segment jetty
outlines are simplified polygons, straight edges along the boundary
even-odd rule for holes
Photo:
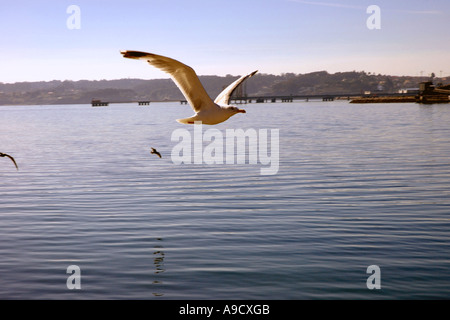
[[[415,97],[417,103],[427,104],[444,103],[450,103],[450,85],[441,85],[443,84],[434,85],[432,81],[428,81],[420,83],[419,90],[419,94]]]
[[[426,81],[420,83],[418,88],[401,89],[397,92],[384,92],[378,91],[372,92],[368,91],[356,93],[324,93],[297,95],[247,95],[245,86],[237,89],[237,95],[235,92],[230,99],[230,104],[245,104],[254,102],[259,103],[277,102],[288,103],[296,101],[303,101],[307,102],[318,101],[325,101],[346,100],[352,103],[419,103],[423,104],[444,103],[450,103],[450,84],[445,85],[441,84],[434,85],[432,81]],[[147,100],[124,102],[104,102],[98,99],[92,99],[92,106],[107,106],[111,103],[138,103],[138,106],[149,105],[151,101]],[[183,105],[188,104],[188,100],[172,100],[152,101],[155,102],[161,102],[178,101]]]
[[[92,107],[107,106],[109,105],[109,102],[104,102],[98,99],[93,99],[91,102]]]
[[[427,81],[419,83],[419,88],[415,94],[409,90],[405,93],[391,94],[390,95],[386,94],[380,95],[381,96],[372,95],[357,97],[351,100],[350,103],[398,103],[413,102],[423,104],[450,103],[450,85],[441,85],[443,84],[434,85],[432,81]]]
[[[412,102],[416,102],[416,97],[411,95],[410,96],[404,95],[402,96],[377,96],[359,97],[351,100],[350,103],[401,103]]]
[[[354,97],[361,94],[311,94],[309,95],[287,95],[283,96],[279,95],[269,96],[248,96],[240,97],[242,96],[231,97],[231,101],[234,103],[238,103],[242,101],[246,103],[251,103],[253,100],[257,103],[265,103],[270,102],[275,103],[277,102],[288,103],[296,101],[325,101],[344,100],[342,99],[349,100]]]

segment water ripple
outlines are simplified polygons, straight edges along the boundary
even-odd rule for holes
[[[131,105],[112,105],[107,108],[92,108],[88,106],[51,106],[1,107],[4,115],[0,121],[1,152],[13,153],[21,168],[18,173],[6,162],[1,162],[0,212],[0,297],[6,299],[273,299],[420,299],[447,298],[450,293],[450,210],[450,131],[448,127],[450,108],[440,105],[424,107],[412,104],[357,106],[342,102],[247,105],[247,115],[219,125],[217,129],[255,127],[280,129],[280,170],[276,176],[261,176],[256,165],[174,165],[170,160],[171,132],[180,126],[173,120],[189,110],[176,104],[165,103],[167,112],[152,116],[152,106],[144,108]],[[373,263],[381,267],[382,291],[368,290],[366,268]],[[81,291],[66,289],[67,267],[74,264],[81,268]],[[149,154],[150,145],[164,154],[162,160]]]

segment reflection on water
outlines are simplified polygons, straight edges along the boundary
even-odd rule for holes
[[[155,268],[155,274],[159,274],[165,271],[164,262],[164,255],[163,246],[161,245],[157,245],[154,247],[157,251],[153,252],[154,256],[154,261],[153,261]],[[155,280],[159,278],[155,278],[152,283],[155,285],[159,285],[157,286],[162,288],[163,282],[158,280]],[[153,292],[152,294],[155,296],[162,296],[165,294]],[[156,238],[157,241],[161,241],[162,243],[162,238]]]

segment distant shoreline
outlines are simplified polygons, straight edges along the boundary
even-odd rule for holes
[[[185,99],[175,84],[171,79],[156,79],[152,80],[132,79],[111,80],[46,81],[36,82],[0,83],[0,105],[46,105],[69,104],[88,104],[94,99],[114,103],[134,101],[180,101]],[[362,71],[342,72],[331,74],[325,71],[319,71],[306,74],[285,73],[281,75],[257,74],[245,82],[242,92],[242,97],[280,97],[318,95],[326,96],[359,95],[373,94],[380,95],[386,94],[391,95],[404,90],[418,88],[420,83],[431,79],[426,77],[376,75]],[[228,76],[199,76],[200,80],[211,97],[217,96],[222,89],[238,78],[238,76],[226,75]],[[435,83],[448,82],[447,78],[434,78]]]

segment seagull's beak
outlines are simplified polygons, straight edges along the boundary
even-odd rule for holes
[[[128,58],[129,56],[127,53],[127,51],[120,51],[120,53],[124,56],[122,57]]]
[[[238,112],[239,113],[245,113],[247,112],[243,109],[239,109]]]

